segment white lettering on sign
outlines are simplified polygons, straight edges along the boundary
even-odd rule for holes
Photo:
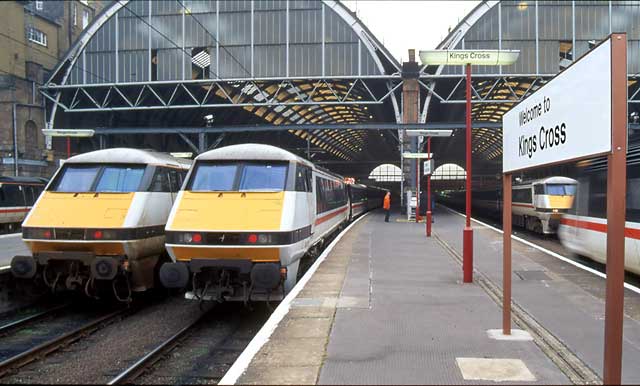
[[[550,81],[503,116],[503,173],[610,152],[611,148],[611,46],[610,41],[606,41]]]

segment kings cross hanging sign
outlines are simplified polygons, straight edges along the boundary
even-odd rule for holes
[[[620,384],[622,368],[625,236],[627,124],[627,42],[625,33],[614,33],[503,116],[503,122],[503,284],[503,334],[511,335],[511,268],[512,182],[511,173],[605,154],[608,160],[607,177],[607,236],[604,365],[603,380],[605,384]]]

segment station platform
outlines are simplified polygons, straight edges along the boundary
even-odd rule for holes
[[[502,235],[494,229],[474,222],[475,270],[474,284],[462,284],[461,260],[463,216],[439,206],[435,212],[434,237],[425,238],[425,224],[407,223],[398,215],[386,224],[382,212],[371,213],[358,221],[335,245],[300,291],[284,301],[274,313],[275,322],[267,323],[223,379],[221,383],[258,384],[448,384],[500,382],[538,384],[601,383],[602,371],[604,311],[604,280],[528,245],[513,241],[513,337],[502,341],[501,328]],[[640,325],[637,317],[628,316],[625,321],[623,383],[639,383]],[[628,296],[637,300],[638,294],[630,292]]]

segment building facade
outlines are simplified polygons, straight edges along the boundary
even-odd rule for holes
[[[49,177],[57,165],[57,159],[66,157],[64,140],[54,141],[52,148],[48,150],[41,130],[45,127],[46,117],[43,98],[38,89],[48,78],[51,72],[93,18],[103,9],[107,2],[103,1],[6,1],[0,3],[0,85],[0,175],[16,175]]]

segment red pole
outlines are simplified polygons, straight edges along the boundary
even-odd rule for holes
[[[432,208],[431,203],[431,183],[430,185],[431,177],[430,173],[427,177],[427,201],[426,224],[426,236],[431,237]],[[430,152],[431,154],[431,137],[427,137],[427,153],[428,155],[427,160],[430,161],[431,159]]]
[[[512,269],[511,266],[512,258],[511,254],[512,250],[511,245],[512,221],[512,175],[509,173],[503,175],[503,335],[511,335],[511,273]]]
[[[471,227],[471,183],[472,179],[471,158],[471,140],[472,136],[471,119],[471,65],[467,63],[466,68],[466,220],[465,227],[463,231],[463,283],[471,283],[473,280],[473,231]]]
[[[420,220],[419,210],[420,204],[419,206],[420,182],[419,176],[420,170],[420,159],[417,159],[416,162],[416,208],[415,219],[417,224]],[[418,144],[418,148],[419,150],[419,146]]]
[[[611,34],[611,96],[612,100],[611,135],[612,152],[608,156],[607,187],[607,245],[606,284],[603,381],[606,385],[621,384],[623,336],[625,235],[626,181],[627,121],[627,49],[626,34]]]
[[[70,158],[71,154],[71,148],[70,137],[67,137],[66,139],[67,157],[68,158]]]

